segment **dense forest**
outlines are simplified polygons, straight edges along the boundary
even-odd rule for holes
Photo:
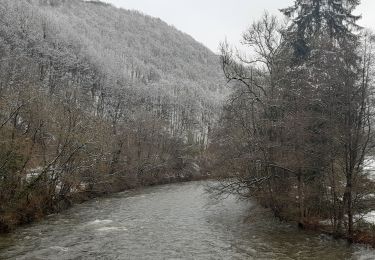
[[[260,20],[253,23],[243,35],[242,43],[249,49],[248,56],[237,54],[227,43],[223,43],[221,61],[224,73],[233,90],[225,106],[219,127],[216,131],[209,152],[216,163],[215,170],[221,176],[222,182],[213,189],[219,194],[235,193],[247,198],[256,198],[260,204],[270,209],[281,220],[294,221],[302,228],[316,229],[353,241],[375,244],[375,223],[367,221],[366,214],[375,210],[375,181],[368,168],[374,153],[374,101],[375,37],[373,33],[357,25],[360,16],[352,14],[360,2],[351,0],[339,1],[314,0],[310,1],[296,0],[293,5],[281,10],[288,20],[282,23],[278,18],[266,13]]]
[[[220,104],[226,92],[220,70],[219,57],[187,35],[161,21],[135,11],[128,11],[95,1],[67,0],[0,0],[0,232],[20,223],[27,223],[65,207],[75,200],[143,185],[147,185],[198,178],[202,175],[198,165],[202,152],[208,144],[208,135],[220,108]]]

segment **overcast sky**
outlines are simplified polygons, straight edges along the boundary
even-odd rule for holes
[[[279,14],[278,9],[286,7],[295,1],[291,0],[101,0],[126,9],[135,9],[152,16],[158,17],[182,31],[189,34],[215,52],[218,50],[219,43],[227,38],[230,43],[235,44],[239,42],[243,31],[255,20],[259,18],[265,10],[272,14]],[[356,12],[362,14],[363,18],[360,24],[367,27],[375,29],[375,0],[363,0],[361,5]]]

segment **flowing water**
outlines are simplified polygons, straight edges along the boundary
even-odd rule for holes
[[[213,199],[205,192],[206,182],[193,182],[189,183],[168,185],[121,193],[109,197],[97,199],[74,207],[60,214],[50,216],[45,220],[26,227],[19,228],[14,234],[0,236],[0,259],[170,259],[330,259],[375,259],[375,251],[361,246],[349,246],[343,241],[334,240],[327,236],[297,230],[293,225],[283,224],[274,219],[266,212],[259,209],[249,202],[239,201],[233,197],[222,200]]]

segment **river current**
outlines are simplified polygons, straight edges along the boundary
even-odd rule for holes
[[[350,259],[370,260],[375,258],[375,251],[360,245],[348,246],[345,241],[335,240],[330,237],[312,232],[300,231],[293,225],[279,222],[267,212],[257,207],[255,203],[239,200],[232,196],[222,200],[213,198],[205,192],[208,182],[192,182],[188,183],[167,185],[126,192],[90,201],[76,206],[60,214],[52,215],[40,222],[17,229],[14,233],[0,236],[0,259],[153,259],[295,259],[317,259],[321,260]]]

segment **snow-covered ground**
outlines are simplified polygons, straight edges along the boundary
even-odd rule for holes
[[[375,211],[372,211],[363,216],[363,220],[369,223],[374,224],[375,224]]]
[[[369,179],[375,181],[375,157],[367,157],[364,161],[364,171],[367,175]]]
[[[364,161],[364,171],[367,176],[367,178],[373,181],[375,181],[375,157],[371,156],[372,157],[367,157]],[[375,211],[371,211],[363,216],[362,219],[367,222],[373,224],[375,224]],[[375,194],[370,194],[365,197],[367,198],[374,198]]]

